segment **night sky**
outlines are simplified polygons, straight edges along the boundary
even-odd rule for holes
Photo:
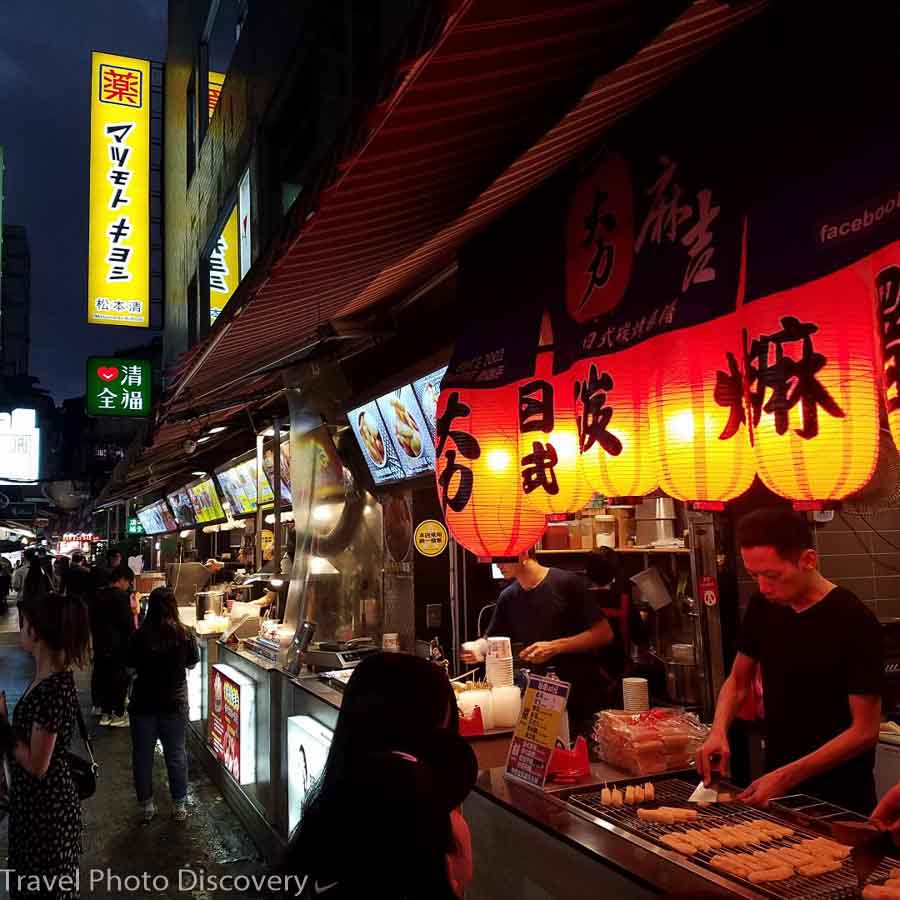
[[[166,41],[166,0],[128,0],[113,4],[91,0],[4,0],[0,5],[0,141],[6,152],[4,223],[26,226],[32,258],[31,371],[58,401],[84,393],[84,358],[148,342],[154,332],[145,329],[87,325],[86,283],[90,93],[90,57],[92,49],[164,61]]]

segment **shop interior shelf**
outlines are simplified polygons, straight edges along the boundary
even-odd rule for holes
[[[619,547],[621,548],[613,548],[619,553],[648,554],[691,554],[690,548],[677,547],[669,548],[665,548]],[[540,555],[573,555],[584,554],[592,552],[590,549],[574,549],[546,550],[538,548],[536,552]]]

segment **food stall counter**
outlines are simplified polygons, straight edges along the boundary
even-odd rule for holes
[[[756,809],[736,801],[699,807],[687,801],[698,781],[694,772],[680,772],[635,778],[606,765],[593,765],[591,776],[576,784],[542,790],[507,779],[503,767],[480,772],[474,791],[465,802],[464,811],[472,833],[475,878],[466,899],[545,897],[555,900],[574,900],[584,896],[584,884],[591,884],[593,894],[627,898],[655,896],[661,892],[701,893],[716,896],[788,898],[792,900],[858,896],[857,878],[847,849],[827,839],[830,820],[853,820],[854,814],[801,795],[777,799],[768,810]],[[653,800],[642,805],[612,805],[602,788],[644,785],[653,784]],[[887,858],[872,875],[873,883],[881,883],[899,863]],[[755,861],[753,866],[722,870],[722,855]],[[705,839],[707,829],[732,828],[730,849],[723,849],[715,832]],[[680,851],[676,847],[685,835],[693,835],[694,844]],[[685,819],[673,819],[671,812],[678,811]],[[766,852],[765,861],[753,858]]]

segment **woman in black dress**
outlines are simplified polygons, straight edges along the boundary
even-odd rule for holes
[[[78,700],[72,666],[84,667],[88,654],[89,630],[87,608],[77,595],[38,594],[21,605],[20,646],[35,658],[35,678],[15,708],[11,726],[8,720],[4,696],[0,721],[0,742],[10,761],[9,849],[10,891],[11,897],[38,896],[60,900],[70,900],[79,896],[77,879],[82,827],[80,802],[66,756],[76,730],[75,719]]]

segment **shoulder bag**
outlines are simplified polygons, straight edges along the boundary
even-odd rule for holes
[[[100,767],[95,761],[92,744],[84,720],[80,704],[76,701],[76,715],[80,735],[87,753],[87,759],[71,751],[66,751],[66,756],[74,784],[80,800],[83,801],[93,796],[96,790]]]

